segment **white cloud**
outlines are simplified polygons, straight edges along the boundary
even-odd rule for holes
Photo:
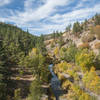
[[[38,8],[34,10],[34,7],[32,7],[33,4],[31,3],[34,3],[34,0],[26,0],[24,4],[25,8],[24,7],[25,11],[23,12],[16,12],[17,16],[16,17],[14,13],[14,16],[10,17],[14,20],[20,19],[18,20],[20,21],[26,22],[33,21],[38,21],[47,17],[48,17],[57,10],[56,7],[61,6],[65,6],[63,5],[69,4],[70,1],[68,0],[42,0],[44,1],[41,1],[45,3]]]
[[[35,33],[33,32],[39,33],[37,32],[46,33],[50,33],[54,31],[55,30],[63,31],[68,24],[72,23],[72,24],[76,21],[80,19],[80,21],[82,21],[86,18],[88,18],[95,14],[97,11],[99,14],[100,10],[100,4],[95,4],[93,5],[95,6],[82,8],[78,9],[74,9],[77,8],[84,6],[84,3],[82,2],[88,1],[90,0],[84,0],[80,1],[80,5],[77,4],[77,6],[71,8],[72,11],[70,12],[65,11],[64,13],[60,14],[59,11],[59,7],[67,6],[65,7],[67,8],[69,4],[73,2],[73,0],[38,0],[39,5],[35,5],[36,0],[25,0],[24,3],[24,9],[23,13],[22,11],[14,11],[12,12],[8,10],[11,14],[11,16],[8,16],[4,15],[7,17],[0,17],[0,21],[9,22],[13,22],[20,27],[29,27],[30,32]],[[43,22],[39,21],[42,19],[46,19],[44,20],[51,22],[49,23],[45,23],[45,21]]]
[[[63,31],[68,24],[72,24],[78,20],[81,22],[87,18],[89,18],[95,14],[96,12],[100,13],[100,4],[97,5],[91,8],[83,8],[79,10],[74,10],[71,12],[63,14],[57,14],[54,16],[50,18],[47,19],[51,21],[56,24],[50,24],[52,25],[48,24],[44,24],[42,28],[41,29],[46,31],[50,33],[54,31],[55,30]],[[37,30],[38,32],[38,29]]]
[[[21,25],[25,24],[28,25],[28,23],[32,23],[35,22],[39,23],[40,20],[45,18],[49,18],[51,14],[52,14],[56,11],[57,11],[56,7],[67,5],[71,2],[68,0],[62,0],[64,1],[58,0],[53,1],[55,0],[39,0],[43,3],[45,3],[43,5],[39,6],[39,8],[34,9],[34,6],[33,6],[35,2],[35,0],[25,0],[24,5],[24,12],[15,11],[11,13],[13,15],[9,17],[9,16],[5,18],[3,18],[1,19],[7,21],[8,19],[8,21],[16,23],[18,26],[18,24]]]
[[[91,0],[82,0],[83,2],[86,2],[86,1],[91,1]],[[93,1],[93,0],[92,1]]]
[[[8,4],[11,3],[11,0],[0,0],[0,6],[3,6]]]
[[[100,4],[99,4],[95,6],[90,8],[83,8],[76,10],[74,10],[68,13],[62,14],[56,14],[55,16],[51,17],[51,20],[54,22],[59,23],[63,22],[62,23],[66,22],[70,22],[74,20],[75,21],[77,21],[79,19],[83,19],[84,20],[86,18],[92,17],[90,16],[93,15],[97,12],[98,13],[100,13]]]

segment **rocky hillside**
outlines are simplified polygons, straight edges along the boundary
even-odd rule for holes
[[[58,47],[62,48],[60,47],[66,47],[64,48],[68,47],[71,42],[77,46],[79,48],[87,48],[91,49],[97,54],[99,54],[100,44],[100,27],[99,22],[97,25],[97,20],[100,20],[100,18],[95,18],[98,16],[100,17],[100,15],[95,15],[97,16],[95,16],[92,18],[88,20],[86,20],[80,24],[81,23],[76,22],[76,23],[74,23],[72,30],[70,27],[70,30],[67,30],[63,33],[57,33],[62,35],[57,36],[57,37],[53,35],[56,34],[56,33],[51,34],[46,36],[46,40],[45,43],[47,47],[48,51],[53,53],[53,51],[56,47],[60,48]],[[76,29],[75,28],[75,24],[77,24],[78,23],[79,25],[80,26],[76,25]],[[79,32],[73,32],[76,31],[79,30]],[[81,29],[78,29],[79,28]]]

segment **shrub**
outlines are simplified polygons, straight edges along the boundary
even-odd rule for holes
[[[55,73],[57,73],[59,78],[60,79],[64,79],[62,74],[59,74],[63,72],[64,73],[66,73],[73,78],[75,79],[73,80],[78,80],[79,78],[76,72],[76,67],[73,67],[73,65],[69,63],[65,62],[62,62],[56,65],[54,71],[55,69]],[[72,71],[72,69],[73,69],[73,70]]]
[[[76,64],[80,66],[84,72],[86,69],[90,69],[92,65],[93,67],[94,63],[95,56],[93,52],[94,51],[88,51],[88,49],[83,49],[85,50],[81,50],[76,54],[75,58]]]
[[[24,71],[22,70],[19,71],[20,76],[23,76],[24,75]]]
[[[94,65],[98,71],[99,69],[100,71],[100,50],[99,53],[96,57],[95,60],[95,65]]]
[[[77,53],[77,49],[75,45],[73,44],[72,44],[65,50],[67,51],[63,51],[61,48],[60,53],[60,59],[63,60],[67,61],[68,62],[74,62],[75,60],[75,54]]]
[[[83,80],[83,82],[86,87],[87,88],[88,88],[92,91],[98,94],[100,94],[100,77],[96,75],[96,72],[94,67],[91,67],[90,71],[85,73],[85,74],[82,80]]]
[[[97,36],[97,37],[100,41],[100,25],[96,25],[98,26],[94,27],[94,32]]]
[[[65,43],[61,35],[59,38],[58,45],[59,43],[59,47],[62,47]]]
[[[38,79],[34,80],[31,84],[30,89],[30,94],[28,96],[28,100],[40,100],[42,96],[43,92],[43,89],[42,89],[40,80],[36,80]]]
[[[70,64],[66,62],[62,62],[56,65],[54,70],[56,74],[57,74],[59,79],[63,80],[64,78],[62,74],[60,73],[66,73],[70,75],[71,77],[72,73],[72,71],[70,74],[69,69],[71,72],[70,68],[71,70],[73,66]],[[73,69],[73,71],[74,71],[74,70]],[[73,73],[73,75],[74,75],[74,74]]]
[[[90,42],[96,39],[94,35],[95,34],[87,34],[89,35],[85,36],[82,38],[82,42]]]
[[[55,47],[54,43],[51,43],[51,48],[54,48]]]
[[[89,47],[90,47],[88,43],[84,43],[80,45],[79,44],[79,48],[83,49],[87,49],[85,48],[89,49]]]
[[[14,100],[21,100],[21,96],[20,95],[21,89],[16,89],[14,92]]]
[[[6,100],[7,98],[6,99],[7,93],[6,95],[7,91],[6,93],[7,89],[6,84],[1,82],[1,79],[0,82],[0,100]]]
[[[60,49],[64,52],[66,52],[67,49],[64,47],[63,47]]]
[[[60,73],[57,73],[58,79],[62,81],[66,78]]]
[[[57,46],[54,50],[55,57],[56,56],[60,55],[59,54],[59,48]]]
[[[61,72],[65,72],[66,74],[66,72],[68,68],[68,67],[72,66],[70,65],[66,62],[62,62],[58,64],[55,66],[55,69],[56,73]]]
[[[91,27],[90,32],[92,34],[96,34],[98,40],[99,39],[100,41],[100,25],[98,25],[94,27]]]
[[[68,69],[67,72],[72,78],[71,80],[74,81],[72,80],[78,81],[79,79],[78,75],[77,74],[74,69],[72,70],[73,69]]]
[[[95,49],[100,49],[100,42],[99,42],[95,44]]]
[[[67,98],[69,100],[97,100],[95,98],[91,96],[87,93],[82,90],[81,90],[79,86],[75,85],[72,84],[70,90],[68,91]]]
[[[20,76],[19,78],[17,75],[16,80],[20,80]]]
[[[62,88],[65,90],[69,88],[71,86],[71,82],[69,80],[65,80],[62,84]]]

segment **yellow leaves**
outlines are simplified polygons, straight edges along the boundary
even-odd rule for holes
[[[74,71],[72,70],[67,70],[67,73],[71,76],[75,75],[74,74]]]
[[[63,76],[60,74],[57,73],[64,73],[67,74],[72,77],[75,79],[73,80],[79,80],[79,76],[77,74],[76,67],[73,67],[73,65],[66,62],[62,62],[58,64],[55,66],[55,73],[59,74],[58,75],[59,79],[63,79]]]
[[[60,63],[55,66],[55,70],[58,70],[56,71],[67,73],[67,70],[73,67],[72,66],[72,65],[66,62],[62,62]]]
[[[57,67],[61,73],[62,72],[63,72],[67,70],[67,63],[66,62],[62,62],[58,64],[57,63]]]
[[[97,79],[95,82],[94,80],[96,79],[92,80],[93,81],[89,84],[92,86],[95,86],[97,83]]]
[[[81,91],[79,87],[74,85],[72,85],[71,89],[75,92],[76,92],[77,95],[80,95]]]
[[[54,50],[54,54],[57,56],[59,53],[59,48],[57,46]]]
[[[95,68],[93,67],[91,67],[90,71],[85,73],[85,74],[82,80],[83,80],[84,83],[86,87],[90,89],[91,90],[96,93],[100,93],[100,77],[97,75],[96,74]]]
[[[20,77],[16,77],[16,80],[20,80]]]
[[[68,100],[96,100],[94,98],[82,90],[81,90],[79,86],[75,85],[72,84],[70,89],[67,95]]]
[[[79,80],[79,76],[77,74],[76,67],[72,67],[74,66],[66,62],[62,62],[60,63],[56,65],[55,65],[54,69],[55,68],[54,70],[56,74],[57,73],[59,79],[63,80],[64,78],[65,77],[61,74],[63,73],[67,74],[72,77],[75,79],[73,80]]]
[[[71,86],[72,83],[69,81],[67,80],[63,82],[62,87],[64,89],[69,88],[67,87]]]
[[[37,48],[33,48],[31,52],[29,52],[29,56],[31,57],[37,54],[38,52]]]
[[[89,50],[85,49],[77,53],[75,59],[76,57],[76,61],[77,65],[81,66],[82,70],[85,71],[87,70],[85,69],[90,69],[91,66],[93,66],[95,56],[93,52],[91,51],[87,51]]]
[[[79,100],[92,100],[92,97],[85,93],[81,93],[83,94],[79,97]]]
[[[75,79],[73,80],[79,80],[79,77],[77,73],[74,69],[73,67],[73,69],[69,69],[68,68],[67,73]]]
[[[37,54],[37,48],[33,48],[32,51],[34,54]]]
[[[100,93],[100,80],[99,76],[96,76],[94,79],[94,81],[93,79],[90,85],[91,87],[91,90],[95,91],[96,93]],[[96,88],[93,88],[94,87]]]
[[[59,73],[58,74],[58,78],[61,80],[65,79],[63,75]]]
[[[98,75],[97,77],[96,75],[95,80],[100,80],[100,77]]]
[[[90,70],[91,72],[95,72],[95,67],[92,66]]]

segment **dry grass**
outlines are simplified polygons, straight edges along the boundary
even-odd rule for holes
[[[100,25],[97,25],[94,29],[95,34],[96,34],[98,39],[100,40]]]
[[[95,44],[95,49],[100,49],[100,42],[99,42]]]
[[[100,25],[98,25],[94,27],[91,27],[90,32],[92,34],[94,34],[98,37],[96,38],[100,40]]]
[[[88,48],[89,50],[90,45],[89,47],[89,43],[84,43],[78,46],[80,47],[77,47],[83,49]]]
[[[82,42],[86,42],[84,43],[90,42],[96,39],[94,35],[95,34],[88,34],[88,35],[83,37],[82,40]]]

